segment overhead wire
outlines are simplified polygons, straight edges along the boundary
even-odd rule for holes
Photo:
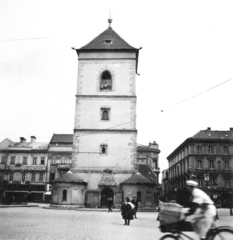
[[[0,42],[8,42],[19,41],[34,40],[48,39],[61,38],[77,37],[80,36],[93,35],[91,34],[81,34],[83,35],[78,35],[62,36],[57,36],[43,37],[27,38],[11,39],[0,39]]]
[[[110,130],[119,126],[121,126],[132,122],[136,121],[136,117],[134,117],[131,121],[125,122],[121,124],[113,126],[113,127],[108,128],[104,129],[100,129],[92,133],[89,133],[84,135],[78,136],[78,138],[93,134],[97,134],[95,133],[105,130]]]
[[[209,91],[217,87],[219,87],[219,86],[224,84],[232,80],[233,80],[233,78],[231,78],[227,80],[212,87],[206,90],[199,93],[188,98],[181,101],[170,106],[166,108],[165,109],[165,110],[172,107],[173,107],[189,100],[196,97]],[[164,110],[163,108],[161,111],[162,113]]]

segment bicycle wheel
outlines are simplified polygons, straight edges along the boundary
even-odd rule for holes
[[[209,235],[211,236],[207,239],[212,240],[232,240],[233,238],[233,229],[229,227],[219,227],[221,228],[217,229],[215,233],[213,233],[213,235]]]
[[[161,240],[178,240],[179,238],[174,235],[170,234],[168,234],[164,235],[164,236],[159,239]]]

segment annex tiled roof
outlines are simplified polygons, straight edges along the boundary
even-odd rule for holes
[[[148,179],[138,172],[136,173],[132,176],[123,182],[122,184],[155,184],[155,183]]]
[[[68,171],[68,172],[56,179],[51,182],[54,183],[65,182],[74,183],[87,183],[87,182],[80,178],[74,173],[70,171]]]
[[[110,27],[107,29],[91,41],[91,42],[77,50],[77,51],[84,50],[118,50],[122,49],[126,50],[137,50],[137,49],[131,46],[124,40]]]
[[[50,144],[59,143],[68,143],[72,144],[73,142],[73,134],[53,134],[52,138],[50,142]]]
[[[156,178],[154,173],[150,167],[149,165],[145,164],[138,164],[138,172],[148,179],[154,182],[156,181]]]

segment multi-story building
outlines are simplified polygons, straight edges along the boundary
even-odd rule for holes
[[[157,184],[159,184],[159,176],[160,172],[159,163],[159,154],[160,152],[158,144],[154,141],[151,144],[150,142],[148,146],[147,146],[140,144],[137,145],[137,162],[139,171],[140,173],[140,165],[148,165],[153,171],[155,175],[156,183]]]
[[[50,178],[50,182],[55,179],[56,179],[61,176],[65,173],[70,170],[72,162],[72,154],[73,138],[73,134],[53,134],[52,138],[50,141],[48,150],[49,168]]]
[[[2,194],[6,202],[24,202],[28,201],[37,202],[41,202],[44,200],[48,182],[49,182],[48,163],[47,151],[48,147],[48,143],[42,143],[36,142],[36,137],[32,136],[30,142],[26,142],[26,139],[22,137],[20,138],[20,142],[14,142],[6,138],[1,144],[0,153],[0,175]]]
[[[177,198],[184,189],[186,180],[193,179],[199,183],[199,187],[207,192],[217,204],[226,205],[232,200],[233,195],[233,127],[228,131],[214,131],[209,128],[202,130],[193,136],[187,139],[180,145],[167,157],[169,165],[169,186],[170,198]]]

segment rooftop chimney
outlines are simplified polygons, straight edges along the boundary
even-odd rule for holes
[[[21,143],[26,142],[26,139],[24,137],[20,137],[20,141]]]
[[[37,142],[36,141],[36,137],[35,136],[31,136],[31,143]]]
[[[158,144],[154,141],[151,143],[149,143],[150,148],[158,149]]]
[[[211,127],[207,127],[207,130],[211,131]]]
[[[230,127],[230,131],[233,131],[233,128]]]

